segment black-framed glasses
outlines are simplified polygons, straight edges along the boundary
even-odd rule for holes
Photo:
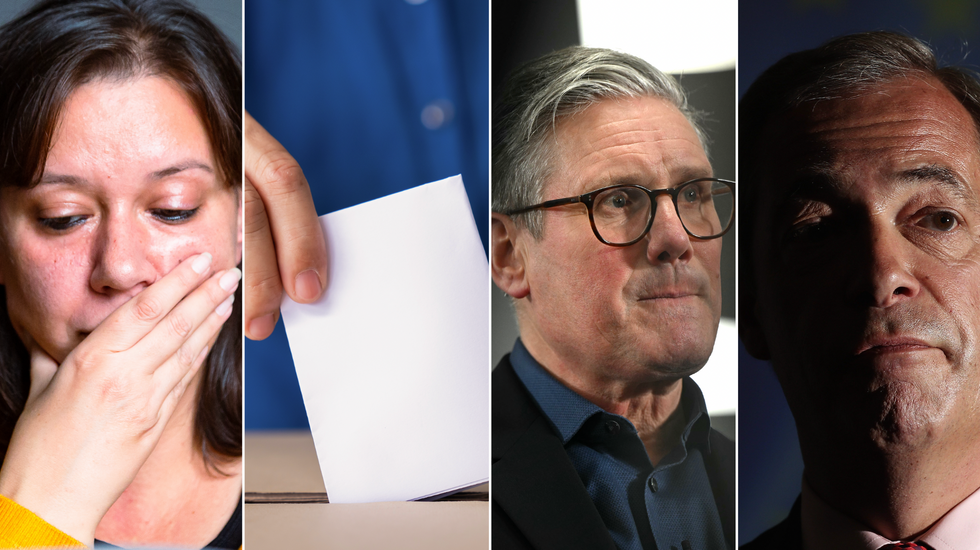
[[[579,203],[586,205],[594,234],[602,243],[613,246],[629,246],[641,240],[650,230],[656,213],[655,198],[663,194],[670,194],[677,214],[685,230],[690,236],[704,240],[718,238],[728,231],[734,219],[735,200],[735,182],[713,178],[700,178],[685,182],[673,188],[650,190],[638,185],[627,184],[610,186],[578,196],[552,200],[504,213],[509,216],[537,210]]]

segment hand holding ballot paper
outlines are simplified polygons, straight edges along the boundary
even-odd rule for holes
[[[277,321],[279,301],[329,500],[334,503],[424,499],[453,492],[488,481],[488,322],[488,265],[461,177],[448,178],[316,218],[309,189],[298,163],[253,119],[246,114],[246,231],[251,255],[247,267],[257,283],[246,290],[246,326],[251,337],[265,338]],[[316,273],[315,281],[303,281],[304,273]]]
[[[245,172],[245,223],[250,259],[245,266],[246,283],[244,301],[244,322],[246,335],[253,340],[260,340],[270,336],[278,319],[279,304],[284,292],[297,301],[308,303],[319,298],[325,285],[327,267],[324,240],[318,224],[310,188],[299,165],[278,141],[272,136],[246,111],[243,116],[244,140],[243,152]]]
[[[327,492],[332,503],[422,499],[483,483],[488,480],[488,376],[486,366],[488,354],[488,267],[460,176],[407,190],[319,218],[327,240],[329,285],[322,298],[308,305],[284,298],[282,312]]]

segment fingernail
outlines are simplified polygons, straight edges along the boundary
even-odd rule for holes
[[[230,292],[236,289],[238,283],[241,278],[241,272],[238,268],[233,268],[223,275],[221,277],[219,281],[219,286],[226,291]]]
[[[297,295],[301,300],[308,301],[316,300],[319,296],[321,291],[319,276],[315,270],[309,269],[296,276],[295,283],[295,290]]]
[[[277,319],[275,313],[271,313],[252,320],[249,324],[248,331],[252,338],[264,338],[269,336],[274,330]]]
[[[234,295],[232,294],[225,299],[214,311],[220,316],[224,316],[230,313],[234,300]]]
[[[192,264],[192,268],[196,273],[201,274],[205,273],[211,264],[212,260],[212,257],[210,253],[205,252],[193,260]]]

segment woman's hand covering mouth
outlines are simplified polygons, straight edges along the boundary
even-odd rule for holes
[[[25,409],[17,422],[0,474],[0,492],[78,540],[91,546],[95,530],[105,513],[128,486],[158,442],[172,414],[208,355],[209,346],[230,314],[241,274],[238,268],[212,273],[210,253],[203,253],[180,263],[174,270],[120,306],[74,348],[60,365],[29,338],[27,344],[31,354],[31,386]]]

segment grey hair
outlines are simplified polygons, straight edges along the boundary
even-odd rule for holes
[[[560,119],[579,113],[601,100],[621,98],[654,97],[665,99],[680,110],[694,128],[704,149],[707,141],[699,124],[699,114],[688,106],[687,97],[674,78],[635,56],[606,49],[573,46],[551,53],[522,65],[511,75],[495,110],[492,143],[492,211],[505,213],[543,201],[543,183],[552,172],[552,136]],[[526,227],[535,238],[540,238],[543,228],[540,210],[515,216],[515,222]]]
[[[769,68],[753,83],[740,101],[739,114],[740,180],[743,184],[741,188],[739,242],[740,254],[751,259],[740,263],[740,287],[740,294],[752,301],[755,291],[753,244],[758,203],[761,190],[759,185],[764,159],[763,133],[770,122],[797,107],[819,101],[843,99],[871,91],[877,86],[899,78],[935,78],[959,101],[970,114],[976,128],[980,133],[980,82],[976,73],[959,67],[940,67],[933,51],[928,45],[912,37],[888,31],[876,31],[838,37],[816,48],[788,55]]]

